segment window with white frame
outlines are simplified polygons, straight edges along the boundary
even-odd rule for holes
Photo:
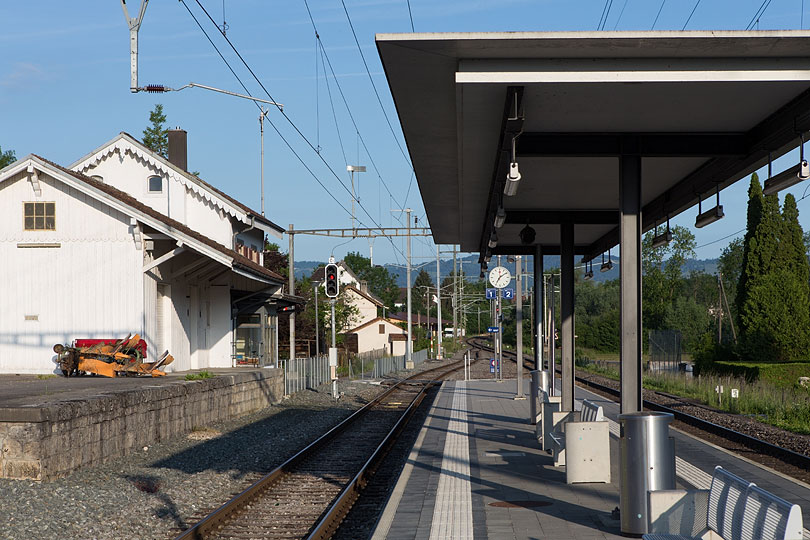
[[[147,188],[149,193],[161,193],[163,190],[163,181],[162,177],[158,176],[150,176],[148,179],[148,184]]]
[[[49,231],[50,230],[55,230],[55,202],[23,202],[24,230],[30,231],[41,230]]]

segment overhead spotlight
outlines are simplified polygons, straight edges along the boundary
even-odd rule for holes
[[[668,244],[672,239],[672,235],[669,226],[669,216],[667,219],[667,227],[665,232],[660,235],[654,235],[652,242],[652,247],[655,249],[662,247]],[[657,234],[657,226],[656,228],[656,232]]]
[[[508,256],[507,257],[507,262],[512,263],[514,263],[516,259],[515,260],[515,256],[511,255],[510,255]]]
[[[479,279],[484,279],[485,277],[485,273],[483,269],[483,267],[479,275]]]
[[[494,227],[499,229],[505,224],[506,213],[502,206],[499,206],[496,213],[494,221]]]
[[[487,269],[487,265],[490,261],[492,256],[490,252],[488,250],[485,254],[484,260],[484,264],[483,266],[485,271]]]
[[[521,175],[519,171],[518,164],[516,161],[516,137],[512,137],[512,158],[510,164],[504,189],[504,195],[509,196],[514,196],[517,191],[518,185],[521,179]]]
[[[489,249],[490,248],[494,248],[497,246],[498,240],[497,234],[495,230],[493,230],[490,237],[488,244]]]
[[[608,255],[607,264],[605,258],[605,254],[603,251],[602,256],[602,263],[600,267],[600,272],[604,272],[608,271],[613,267],[610,255],[610,250],[608,251]]]
[[[519,171],[518,162],[512,162],[508,171],[506,183],[504,189],[504,195],[509,196],[513,196],[516,194],[519,183],[521,179],[521,175]]]
[[[800,182],[810,178],[810,167],[805,159],[802,162],[766,180],[764,184],[763,194],[768,195],[774,194],[782,190],[790,187]]]
[[[701,212],[701,202],[699,196],[699,214],[696,219],[695,225],[698,229],[704,227],[724,217],[724,213],[722,205],[719,204],[719,184],[717,187],[717,203],[715,207],[705,212]]]
[[[519,236],[522,244],[527,245],[534,244],[536,237],[536,232],[531,226],[527,225],[520,231]]]

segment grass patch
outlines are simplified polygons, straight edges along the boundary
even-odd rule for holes
[[[204,370],[194,373],[189,373],[185,375],[185,380],[189,381],[202,380],[207,379],[214,378],[216,375],[206,370]]]
[[[54,378],[58,377],[54,374],[38,374],[37,377],[37,379],[41,380],[45,380]]]

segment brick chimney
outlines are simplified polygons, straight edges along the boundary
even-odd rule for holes
[[[179,127],[168,131],[168,160],[176,166],[187,172],[187,132],[179,128]]]

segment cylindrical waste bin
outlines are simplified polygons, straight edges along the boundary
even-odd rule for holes
[[[549,372],[545,370],[540,372],[540,380],[539,387],[540,391],[548,393],[549,391]]]
[[[530,401],[530,425],[536,425],[538,408],[538,400],[540,385],[540,370],[532,370],[530,373],[531,377],[529,403]]]
[[[621,533],[631,535],[642,535],[648,533],[648,491],[675,489],[675,457],[673,440],[669,435],[669,425],[674,418],[672,414],[660,412],[633,412],[619,415],[620,433],[620,509]]]

